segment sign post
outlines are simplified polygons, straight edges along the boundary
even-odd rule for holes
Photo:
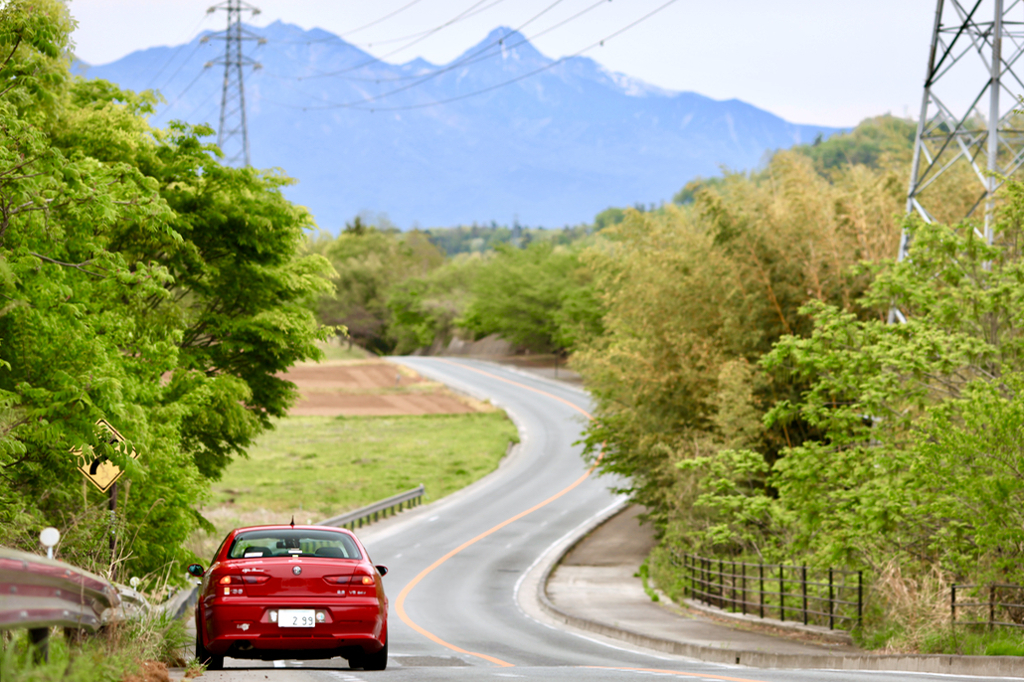
[[[78,459],[78,468],[85,478],[101,491],[109,494],[108,506],[110,518],[110,536],[109,543],[111,555],[111,579],[114,580],[115,568],[114,564],[116,548],[115,522],[118,493],[117,488],[117,481],[124,473],[122,469],[111,461],[105,456],[97,456],[90,449],[76,448],[71,451]],[[106,430],[107,442],[120,450],[125,439],[114,427],[105,420],[97,420],[97,425]],[[138,454],[134,449],[127,455],[133,459],[138,459]]]

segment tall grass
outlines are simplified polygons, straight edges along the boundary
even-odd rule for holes
[[[55,680],[66,682],[120,682],[132,676],[148,682],[162,676],[152,676],[164,666],[181,666],[185,664],[184,647],[192,640],[183,621],[172,619],[164,614],[110,625],[97,634],[66,638],[61,635],[60,629],[52,627],[49,643],[49,661],[37,661],[36,651],[24,630],[3,631],[0,658],[0,678],[5,682],[49,682]]]

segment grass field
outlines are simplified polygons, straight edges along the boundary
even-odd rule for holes
[[[354,344],[351,349],[342,341],[335,341],[324,343],[317,343],[325,355],[324,360],[328,361],[337,360],[363,360],[377,358],[373,354]]]
[[[493,470],[511,442],[519,440],[515,427],[502,411],[491,411],[466,414],[383,417],[290,417],[278,420],[276,430],[264,435],[250,451],[249,458],[234,461],[213,488],[213,499],[201,513],[217,527],[215,535],[197,534],[190,547],[201,557],[207,560],[229,529],[242,525],[268,523],[287,523],[294,513],[295,523],[313,523],[417,486],[425,484],[425,502],[433,501],[465,486]]]

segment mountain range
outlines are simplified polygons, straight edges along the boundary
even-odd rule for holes
[[[693,92],[668,91],[607,69],[586,56],[555,60],[540,53],[524,36],[508,28],[496,28],[483,41],[445,66],[418,59],[402,64],[385,63],[321,28],[308,30],[278,21],[263,28],[247,27],[264,40],[245,44],[246,53],[261,66],[246,69],[244,82],[251,161],[255,167],[279,167],[299,182],[285,191],[289,198],[310,208],[321,228],[334,232],[360,211],[384,212],[401,227],[500,222],[552,226],[588,222],[603,208],[666,200],[692,178],[717,175],[723,167],[739,171],[755,167],[767,152],[835,133],[835,128],[794,124],[739,100],[717,101]],[[133,90],[158,89],[166,100],[152,120],[159,126],[173,119],[218,126],[224,70],[213,62],[223,55],[224,43],[204,34],[183,45],[142,49],[104,66],[79,65],[79,73]]]

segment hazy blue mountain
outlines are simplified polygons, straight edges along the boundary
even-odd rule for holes
[[[300,183],[287,191],[290,198],[311,208],[322,228],[335,231],[360,210],[384,211],[401,227],[450,225],[476,221],[556,226],[587,221],[604,208],[665,200],[696,175],[716,175],[721,167],[746,170],[757,165],[766,151],[808,142],[835,129],[793,124],[739,100],[716,101],[692,92],[669,92],[607,70],[589,58],[572,58],[504,87],[502,83],[554,64],[516,32],[501,27],[449,65],[436,66],[419,59],[398,66],[381,62],[330,33],[277,22],[256,32],[266,37],[265,45],[247,44],[247,51],[263,68],[246,72],[245,84],[252,165],[282,168]],[[88,77],[104,78],[130,89],[158,88],[167,100],[154,121],[160,125],[172,119],[218,124],[223,66],[203,66],[223,54],[223,42],[198,38],[190,44],[137,51],[113,63],[83,69]],[[490,88],[486,93],[456,98]]]

